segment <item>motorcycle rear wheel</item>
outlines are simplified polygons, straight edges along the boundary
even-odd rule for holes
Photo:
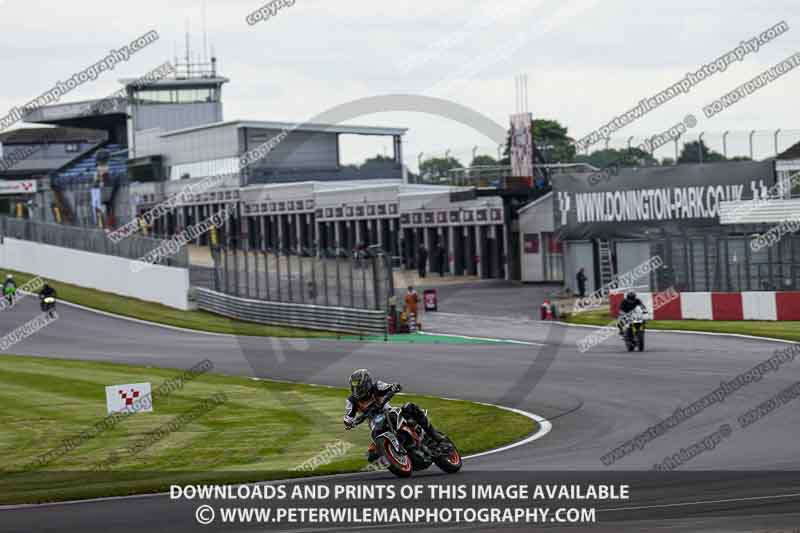
[[[463,460],[457,448],[450,438],[445,438],[448,444],[450,449],[447,455],[440,455],[435,458],[434,461],[439,468],[449,474],[457,473],[463,465]]]

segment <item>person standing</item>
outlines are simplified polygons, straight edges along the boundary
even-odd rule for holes
[[[448,265],[448,258],[447,251],[441,242],[439,242],[436,249],[438,262],[437,264],[440,277],[444,277],[447,265]]]
[[[417,254],[417,264],[418,274],[421,279],[426,277],[427,268],[428,252],[424,245],[425,244],[420,244]]]
[[[576,276],[577,286],[578,288],[579,298],[585,298],[587,276],[585,275],[583,266],[581,267],[578,272]]]
[[[416,316],[418,311],[419,296],[413,286],[408,286],[406,294],[404,300],[406,313],[410,315],[412,314]]]

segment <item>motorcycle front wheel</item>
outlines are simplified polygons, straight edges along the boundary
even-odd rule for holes
[[[378,448],[388,464],[388,468],[392,473],[398,477],[410,477],[413,472],[413,468],[411,460],[404,450],[402,452],[398,452],[387,438],[381,438],[377,444]]]
[[[446,438],[449,449],[447,453],[439,455],[433,460],[439,468],[445,472],[450,474],[458,472],[463,465],[463,460],[457,448],[450,438]]]
[[[640,352],[644,350],[644,330],[642,329],[637,332],[637,339],[638,349]]]

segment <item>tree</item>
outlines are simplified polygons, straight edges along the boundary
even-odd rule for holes
[[[568,129],[555,120],[543,119],[533,119],[531,123],[534,144],[537,152],[539,162],[550,163],[569,163],[574,161],[576,152],[573,139],[568,136]],[[508,140],[504,154],[504,158],[500,163],[506,165],[510,164],[511,131],[508,132]]]
[[[385,156],[380,154],[376,154],[375,156],[366,159],[362,165],[362,167],[374,162],[378,163],[389,162],[394,162],[394,157]]]
[[[574,162],[587,163],[599,168],[607,168],[613,166],[624,167],[653,166],[658,164],[658,161],[649,153],[638,148],[633,147],[630,149],[622,149],[618,150],[612,148],[599,150],[591,153],[590,155],[577,155]]]
[[[431,158],[422,162],[420,166],[420,175],[424,177],[437,177],[446,176],[448,170],[455,168],[463,168],[463,165],[455,158],[449,157],[447,158]]]
[[[475,166],[497,166],[498,163],[496,159],[488,155],[477,155],[472,161],[470,166],[474,167]]]
[[[678,163],[698,163],[702,162],[706,163],[715,162],[726,161],[726,158],[721,154],[711,150],[706,146],[704,141],[692,141],[684,144],[682,151],[678,159]],[[700,154],[702,151],[702,161],[700,158]]]

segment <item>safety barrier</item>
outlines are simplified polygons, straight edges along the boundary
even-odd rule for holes
[[[677,299],[662,298],[667,304],[653,310],[653,297],[660,293],[637,293],[646,308],[654,313],[653,318],[657,320],[676,320],[689,319],[733,321],[748,320],[779,321],[800,320],[800,292],[751,291],[734,293],[692,292],[680,293]],[[620,303],[625,294],[611,294],[609,300],[611,315],[617,316]]]
[[[248,299],[224,294],[203,288],[193,288],[194,298],[199,308],[214,313],[232,318],[270,325],[287,326],[364,335],[381,335],[387,332],[387,311],[358,309],[265,301]]]

